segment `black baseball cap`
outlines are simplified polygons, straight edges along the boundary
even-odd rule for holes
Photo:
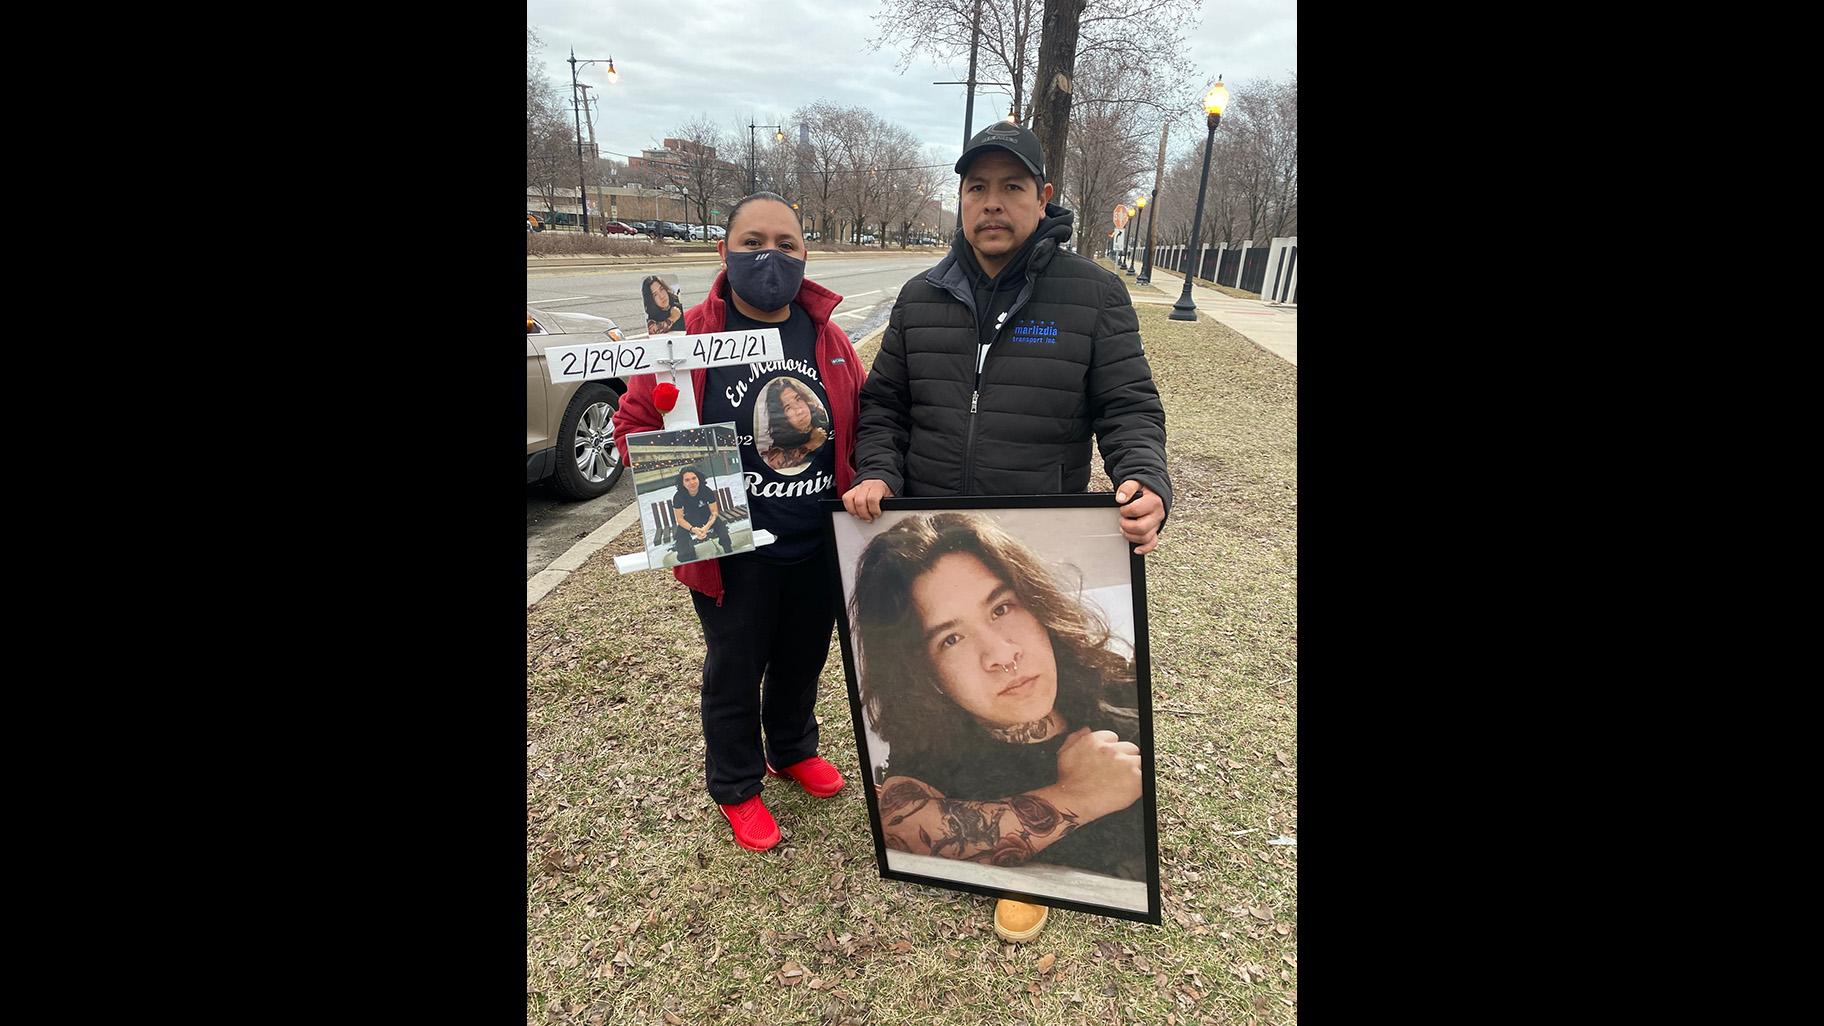
[[[1041,180],[1045,177],[1043,152],[1036,134],[1024,126],[1003,121],[998,121],[985,128],[971,139],[955,166],[954,171],[961,175],[976,157],[991,149],[1003,149],[1015,155]]]

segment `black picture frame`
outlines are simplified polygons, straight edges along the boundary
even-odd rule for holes
[[[1155,766],[1144,562],[1120,534],[1117,503],[1111,493],[883,499],[881,516],[871,524],[849,516],[839,499],[825,500],[826,528],[840,600],[837,622],[853,722],[878,869],[882,878],[1159,925],[1162,921],[1159,873]],[[1076,564],[1094,562],[1102,580],[1125,570],[1129,604],[1124,610],[1111,610],[1103,600],[1090,600],[1115,629],[1118,620],[1133,636],[1120,639],[1131,645],[1139,729],[1135,738],[1141,757],[1140,857],[1144,859],[1144,900],[1134,880],[1046,862],[1041,854],[1025,864],[993,866],[889,849],[883,828],[880,793],[882,757],[890,759],[890,748],[870,730],[859,681],[858,645],[850,615],[857,557],[866,543],[908,517],[954,512],[985,518],[1033,552],[1049,567],[1078,569],[1076,602],[1089,591],[1090,578]]]

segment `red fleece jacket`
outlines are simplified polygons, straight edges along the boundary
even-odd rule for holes
[[[843,330],[829,319],[842,297],[806,278],[795,300],[807,313],[816,329],[815,357],[822,384],[828,397],[835,448],[837,495],[850,489],[855,473],[853,457],[859,398],[864,376],[856,351]],[[652,402],[652,392],[657,382],[656,375],[637,375],[627,379],[628,388],[614,417],[616,444],[624,463],[628,460],[627,435],[663,428],[663,417]],[[703,301],[686,311],[684,326],[690,335],[727,329],[726,270],[719,273]],[[673,574],[680,582],[711,597],[720,605],[724,594],[718,559],[705,559],[674,567]],[[708,370],[691,370],[700,421]]]

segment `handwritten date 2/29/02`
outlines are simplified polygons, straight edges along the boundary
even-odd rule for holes
[[[557,354],[553,370],[554,380],[589,379],[618,376],[628,373],[652,372],[653,368],[648,359],[646,346],[641,345],[622,345],[605,348],[585,347],[571,347]]]
[[[654,336],[636,341],[595,340],[584,344],[549,348],[545,352],[548,371],[553,383],[620,377],[778,360],[782,351],[779,331],[775,327],[750,331]]]

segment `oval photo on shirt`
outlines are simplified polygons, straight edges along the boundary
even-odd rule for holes
[[[812,455],[830,440],[830,418],[827,410],[817,398],[813,389],[799,379],[788,375],[776,378],[767,383],[753,410],[755,448],[770,469],[785,476],[801,474],[810,464]]]

